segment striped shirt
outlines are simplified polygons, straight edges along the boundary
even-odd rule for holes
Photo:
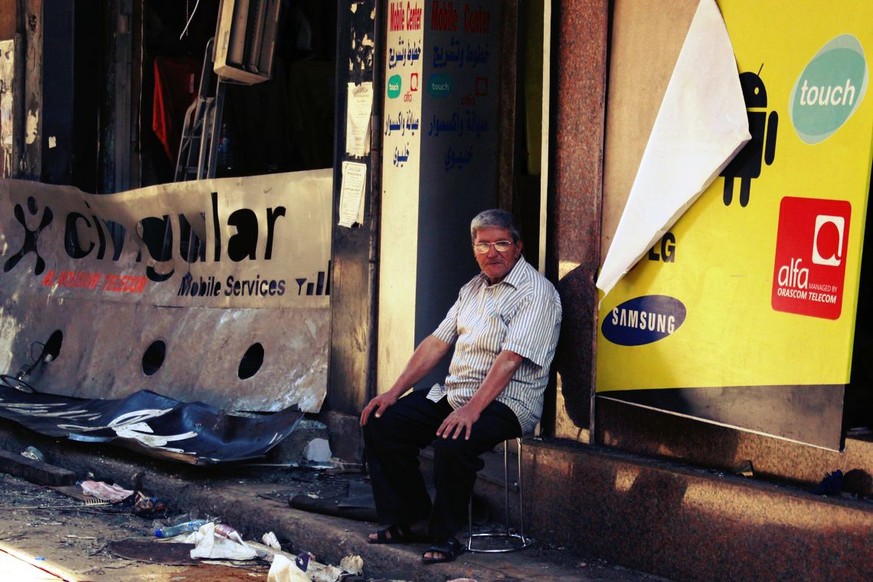
[[[435,402],[447,394],[449,404],[456,409],[467,403],[478,389],[501,350],[511,350],[525,359],[497,400],[508,406],[517,416],[524,434],[531,432],[539,421],[542,414],[545,390],[549,377],[549,368],[555,353],[559,333],[562,310],[559,296],[553,285],[521,257],[510,272],[499,284],[490,285],[482,272],[462,287],[457,300],[432,335],[449,344],[455,344],[455,350],[444,385],[434,384],[427,397]]]

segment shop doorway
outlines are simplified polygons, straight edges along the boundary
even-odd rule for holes
[[[337,3],[318,0],[285,0],[281,4],[270,80],[254,84],[227,83],[222,118],[216,125],[222,146],[215,177],[260,175],[332,167],[333,160],[336,54]],[[211,59],[206,43],[215,36],[221,1],[181,2],[174,0],[144,0],[142,14],[142,54],[141,113],[139,123],[142,186],[173,182],[185,115],[189,105],[196,96],[203,63]]]

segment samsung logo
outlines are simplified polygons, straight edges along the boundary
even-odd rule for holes
[[[684,322],[686,315],[686,309],[683,303],[677,299],[663,295],[650,295],[631,299],[615,307],[607,313],[602,324],[602,332],[604,337],[611,342],[619,345],[630,346],[644,345],[658,341],[673,334]]]

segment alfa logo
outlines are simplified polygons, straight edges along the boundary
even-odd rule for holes
[[[14,210],[15,217],[22,226],[24,230],[24,241],[20,250],[7,260],[3,267],[3,272],[10,272],[28,253],[33,252],[36,256],[36,260],[34,270],[34,275],[40,275],[45,269],[46,265],[44,260],[39,254],[37,247],[37,243],[39,235],[53,220],[53,213],[51,209],[47,207],[44,209],[41,220],[38,227],[34,230],[29,228],[24,208],[20,204],[16,204]],[[29,197],[27,201],[27,210],[31,216],[37,216],[39,210],[36,201],[33,197]]]
[[[835,320],[840,318],[842,301],[845,287],[846,257],[852,208],[849,201],[792,197],[783,197],[780,206],[772,284],[771,305],[774,310],[806,316]]]

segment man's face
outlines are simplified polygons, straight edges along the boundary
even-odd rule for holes
[[[510,272],[517,262],[522,252],[522,242],[513,243],[511,234],[508,229],[491,227],[477,229],[473,243],[474,247],[474,256],[482,271],[492,284],[500,282]],[[498,251],[494,243],[510,243],[507,250]],[[490,243],[485,252],[479,252],[475,246]]]

